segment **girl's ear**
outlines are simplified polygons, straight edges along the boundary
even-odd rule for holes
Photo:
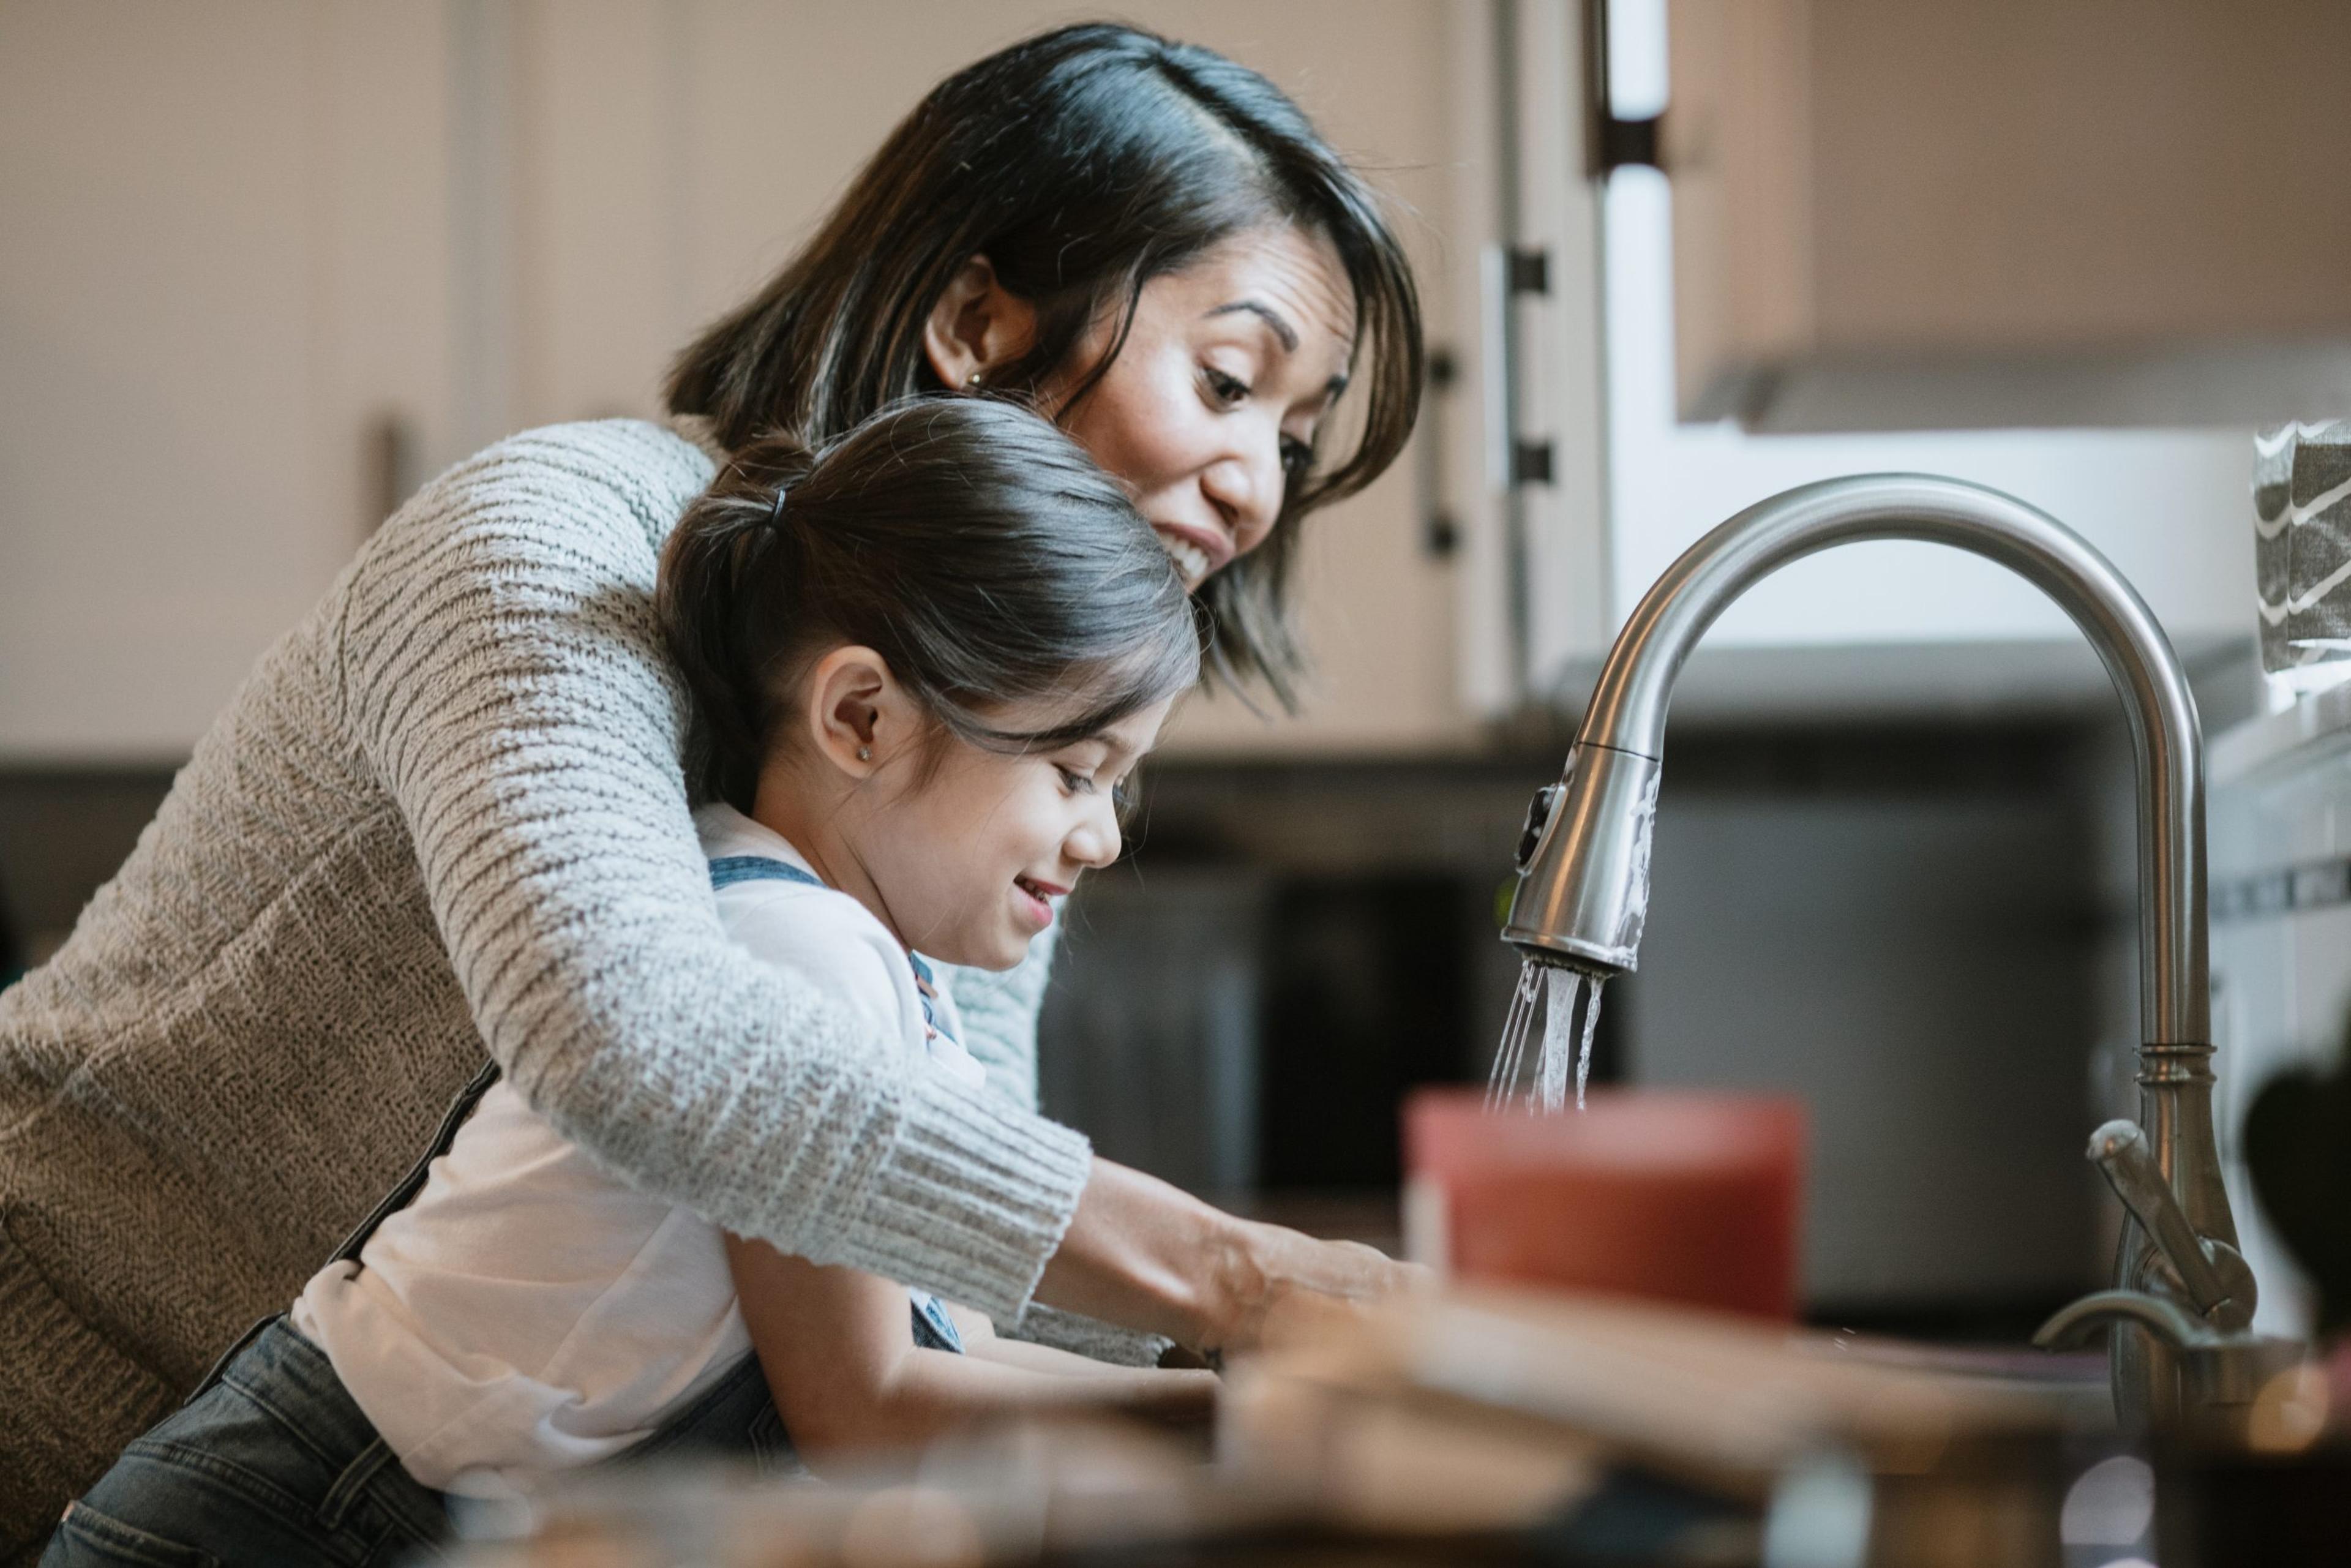
[[[889,758],[919,737],[921,716],[913,700],[895,681],[883,656],[870,647],[849,645],[831,650],[810,670],[805,718],[816,753],[853,781],[863,781]]]
[[[1036,328],[1035,308],[1003,287],[987,256],[976,254],[963,263],[942,292],[924,328],[925,352],[935,372],[949,389],[967,390],[983,382],[991,371],[1016,361],[1033,343]]]

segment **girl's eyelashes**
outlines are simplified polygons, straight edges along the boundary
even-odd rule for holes
[[[1099,778],[1057,763],[1055,768],[1065,793],[1092,795],[1099,791],[1102,786]],[[1131,772],[1122,772],[1110,785],[1109,791],[1113,809],[1123,820],[1134,802]]]

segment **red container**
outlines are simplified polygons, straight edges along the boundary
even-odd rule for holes
[[[1488,1114],[1478,1090],[1432,1089],[1415,1093],[1404,1111],[1408,1214],[1416,1242],[1435,1232],[1445,1267],[1454,1277],[1531,1283],[1654,1298],[1784,1320],[1794,1316],[1806,1117],[1800,1102],[1786,1098],[1653,1090],[1593,1091],[1585,1111],[1533,1115],[1521,1108]]]

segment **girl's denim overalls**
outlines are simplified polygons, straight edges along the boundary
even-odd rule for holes
[[[184,1406],[133,1443],[83,1499],[70,1506],[41,1559],[43,1568],[137,1564],[151,1568],[259,1563],[323,1563],[371,1568],[425,1553],[450,1535],[445,1498],[411,1478],[340,1383],[325,1353],[295,1330],[283,1313],[260,1321],[222,1358]],[[653,1435],[607,1463],[628,1464],[687,1456],[748,1458],[765,1472],[799,1469],[755,1355],[747,1355],[711,1388]],[[382,1219],[411,1202],[500,1070],[487,1062],[455,1101],[426,1153],[339,1249],[333,1261],[355,1260]],[[762,857],[735,856],[712,862],[714,887],[758,879],[816,883],[798,867]],[[960,1339],[936,1298],[918,1298],[912,1307],[916,1344],[960,1353]]]

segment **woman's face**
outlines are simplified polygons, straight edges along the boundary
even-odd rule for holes
[[[1318,427],[1343,386],[1357,329],[1352,288],[1337,252],[1322,235],[1284,225],[1247,232],[1224,242],[1186,269],[1145,283],[1125,343],[1102,377],[1061,422],[1103,467],[1126,483],[1190,588],[1266,539]],[[1076,365],[1091,367],[1108,346],[1115,323],[1103,323],[1072,358]]]

